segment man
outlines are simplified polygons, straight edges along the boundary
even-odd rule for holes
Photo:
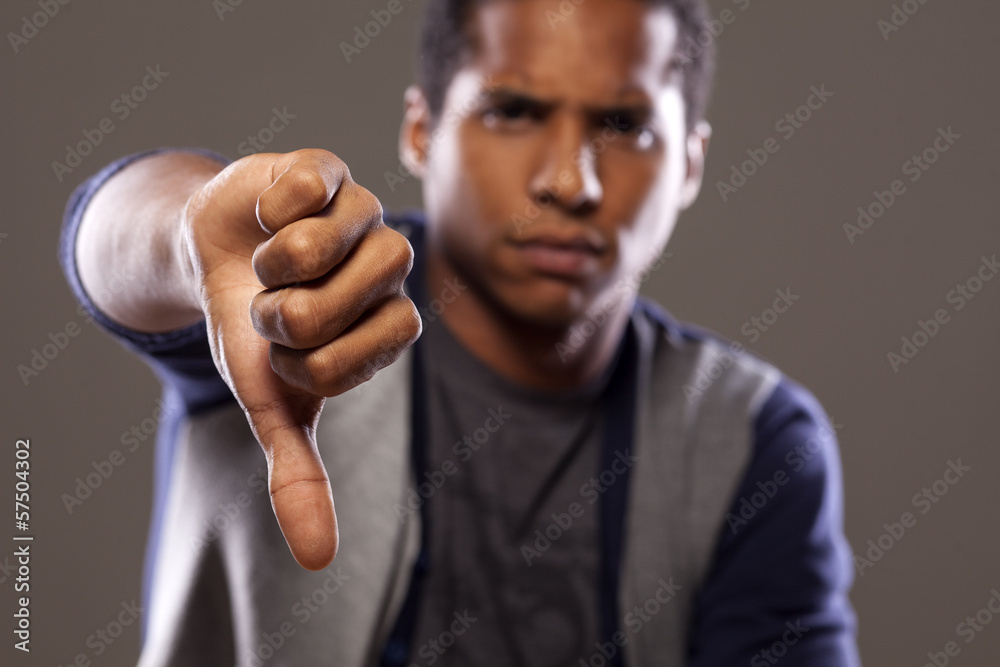
[[[69,203],[63,257],[71,283],[99,322],[146,358],[161,376],[174,417],[159,435],[156,500],[147,583],[150,608],[141,664],[765,665],[854,665],[853,616],[846,596],[851,568],[841,529],[840,481],[835,438],[815,398],[769,365],[636,299],[638,284],[663,250],[679,213],[697,198],[710,130],[702,117],[710,69],[708,54],[692,60],[679,50],[700,30],[706,10],[695,0],[591,0],[567,8],[552,0],[458,2],[432,2],[425,27],[421,82],[408,90],[399,148],[406,167],[422,179],[426,216],[397,217],[386,227],[378,200],[352,181],[346,165],[325,150],[251,156],[231,164],[198,151],[156,152],[116,162],[82,186]],[[124,289],[107,290],[113,269],[132,278]]]

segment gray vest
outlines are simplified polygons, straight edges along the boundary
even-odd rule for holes
[[[323,572],[306,572],[294,562],[274,519],[267,492],[265,459],[236,403],[182,421],[154,567],[147,636],[139,667],[217,665],[335,665],[345,667],[375,665],[404,598],[419,545],[419,512],[402,521],[395,509],[411,486],[410,426],[410,351],[368,383],[327,402],[317,431],[319,446],[332,483],[340,531],[340,552],[332,565]],[[722,342],[689,340],[671,336],[642,316],[633,316],[639,340],[638,408],[619,592],[621,640],[629,667],[683,666],[692,604],[704,578],[729,507],[751,458],[753,420],[781,377],[775,368]]]

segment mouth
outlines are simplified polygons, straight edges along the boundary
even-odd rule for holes
[[[542,232],[523,239],[516,239],[512,243],[529,267],[540,273],[555,277],[566,278],[579,278],[598,269],[600,259],[607,247],[598,235],[579,232],[566,233]]]

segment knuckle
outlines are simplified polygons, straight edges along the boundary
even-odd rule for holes
[[[304,149],[305,154],[314,159],[319,163],[323,164],[330,168],[336,172],[342,174],[345,178],[349,178],[349,171],[345,162],[335,154],[325,149]]]
[[[394,230],[389,230],[387,256],[391,265],[404,273],[404,277],[412,268],[414,253],[412,247],[406,237]]]
[[[290,227],[284,245],[285,252],[289,269],[287,273],[297,276],[306,276],[313,277],[320,270],[321,258],[318,246],[309,235],[304,233],[300,228]]]
[[[309,353],[303,359],[301,365],[301,372],[302,380],[306,389],[310,391],[324,390],[328,382],[327,377],[328,369],[321,356],[315,353]]]
[[[312,338],[316,332],[316,314],[312,305],[301,298],[296,298],[292,295],[288,295],[276,306],[275,315],[276,325],[278,329],[288,341],[294,344]]]
[[[422,331],[422,321],[419,313],[414,303],[407,296],[401,296],[399,300],[397,321],[394,329],[396,342],[401,345],[407,346],[413,343],[420,335]]]
[[[350,189],[350,195],[352,203],[353,211],[359,222],[365,223],[364,226],[370,229],[375,229],[378,225],[382,223],[383,209],[381,203],[376,196],[362,186],[353,183]]]
[[[309,203],[312,208],[325,205],[327,198],[327,187],[321,176],[314,169],[294,168],[285,174],[283,180],[287,179],[285,186],[287,195],[293,201]]]
[[[352,379],[350,350],[337,345],[334,349],[326,348],[308,357],[306,363],[310,370],[311,383],[314,390],[327,396],[335,396],[343,393],[353,387]]]

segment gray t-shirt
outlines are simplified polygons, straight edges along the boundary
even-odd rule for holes
[[[420,345],[425,362],[429,412],[428,467],[430,485],[423,487],[429,513],[430,567],[424,585],[409,662],[418,665],[476,665],[569,666],[590,655],[599,639],[599,497],[587,483],[598,473],[604,420],[600,398],[612,371],[584,387],[557,392],[533,390],[516,385],[495,373],[464,349],[439,320],[426,322]]]

